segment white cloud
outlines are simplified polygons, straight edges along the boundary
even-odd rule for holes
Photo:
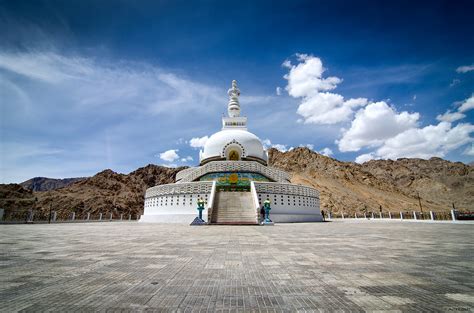
[[[439,121],[452,122],[462,119],[466,117],[467,116],[463,113],[468,111],[474,109],[474,94],[469,98],[463,101],[455,113],[449,110],[445,113],[437,116],[437,120]]]
[[[342,81],[342,79],[332,76],[323,79],[323,74],[326,70],[323,66],[320,58],[304,54],[297,54],[298,65],[294,65],[287,59],[282,65],[290,70],[284,77],[288,82],[286,89],[291,97],[303,99],[296,112],[303,117],[304,123],[323,124],[333,124],[349,120],[356,108],[367,104],[367,99],[361,98],[345,100],[343,96],[329,91],[335,89]]]
[[[474,144],[472,143],[464,150],[463,154],[466,155],[470,156],[474,156]]]
[[[368,154],[363,154],[356,157],[355,162],[361,164],[374,159],[376,158],[374,154],[372,153],[366,153]]]
[[[459,112],[452,112],[448,110],[447,112],[441,115],[439,115],[435,118],[439,121],[449,122],[453,122],[464,118],[465,116],[465,115]]]
[[[310,150],[314,150],[314,145],[312,144],[305,144],[307,145],[303,145],[306,147],[310,149]]]
[[[459,124],[454,127],[449,122],[441,122],[437,125],[430,125],[423,128],[415,128],[407,130],[389,139],[376,151],[376,155],[385,159],[396,159],[402,157],[414,157],[427,159],[434,156],[443,157],[449,152],[473,141],[469,134],[474,132],[474,125],[468,124]]]
[[[180,150],[175,149],[171,149],[164,152],[160,153],[159,157],[163,160],[168,162],[172,162],[178,159],[179,159],[179,155],[176,153]]]
[[[472,71],[474,71],[474,63],[473,65],[461,66],[456,69],[456,72],[461,73],[466,73]]]
[[[189,156],[188,156],[184,158],[181,158],[181,160],[182,162],[186,162],[193,161],[193,157]]]
[[[324,148],[320,151],[318,152],[321,154],[329,157],[333,155],[333,151],[330,148],[326,147]]]
[[[276,87],[276,95],[279,96],[282,94],[282,91],[281,87]]]
[[[461,105],[458,110],[460,112],[466,112],[472,109],[474,109],[474,93],[470,98],[466,99]]]
[[[190,146],[194,148],[199,148],[204,147],[205,144],[209,138],[208,136],[205,136],[201,137],[195,137],[189,140]]]
[[[265,139],[261,141],[264,147],[264,149],[268,150],[270,148],[274,148],[282,152],[286,152],[289,151],[289,150],[286,145],[280,144],[273,144],[269,139]]]
[[[348,130],[344,131],[340,140],[336,141],[340,151],[344,152],[351,151],[357,151],[364,147],[376,147],[381,145],[388,139],[404,131],[412,128],[416,126],[419,118],[419,113],[409,113],[405,111],[400,113],[397,112],[385,102],[380,102],[372,103],[357,112],[354,120],[352,121],[351,126]]]

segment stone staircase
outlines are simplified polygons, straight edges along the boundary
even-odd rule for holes
[[[211,219],[211,224],[258,224],[256,210],[254,206],[251,192],[232,192],[220,191],[215,194],[213,209]]]

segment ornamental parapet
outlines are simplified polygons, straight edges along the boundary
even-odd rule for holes
[[[213,161],[199,167],[186,169],[177,173],[176,180],[180,183],[191,182],[208,173],[219,172],[250,172],[259,173],[277,182],[286,183],[290,181],[290,176],[287,172],[271,167],[266,166],[254,161]]]
[[[146,190],[145,199],[158,196],[167,195],[192,194],[208,194],[211,192],[213,183],[212,181],[208,182],[192,182],[176,184],[175,183],[171,184],[160,185],[149,188]]]
[[[254,182],[255,188],[257,193],[272,194],[296,195],[301,196],[311,197],[319,199],[319,192],[315,189],[311,187],[286,183],[264,182]]]

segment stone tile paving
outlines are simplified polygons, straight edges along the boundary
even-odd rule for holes
[[[351,312],[374,311],[461,312],[474,310],[474,225],[462,225],[394,222],[388,223],[365,222],[339,222],[304,224],[280,224],[273,227],[245,226],[198,226],[126,223],[57,224],[51,225],[0,225],[0,312],[77,311],[156,311],[203,312],[207,311],[246,312],[340,311]]]

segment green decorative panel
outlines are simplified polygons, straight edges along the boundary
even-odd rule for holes
[[[269,182],[270,180],[266,177],[262,175],[257,173],[245,172],[221,172],[217,173],[209,173],[199,178],[200,181],[216,181],[216,186],[232,186],[241,187],[239,186],[245,187],[250,186],[250,181],[263,182]]]

